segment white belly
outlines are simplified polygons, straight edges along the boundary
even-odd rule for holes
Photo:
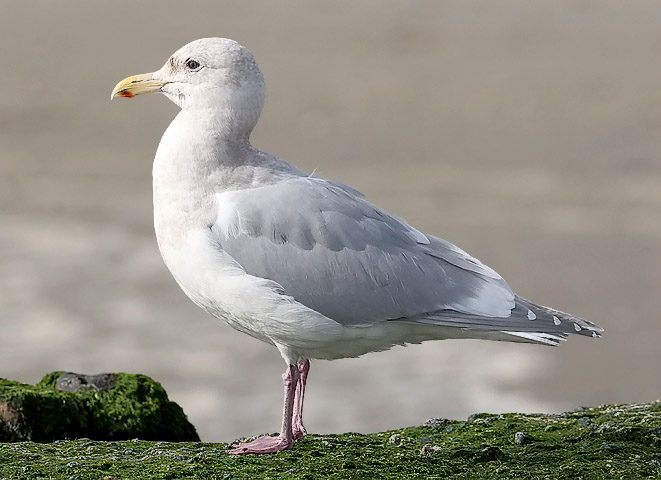
[[[210,229],[198,229],[190,232],[177,242],[159,242],[164,260],[177,282],[188,296],[198,305],[216,317],[225,321],[234,328],[266,342],[278,345],[287,345],[296,349],[336,340],[342,335],[343,327],[336,322],[304,306],[285,294],[276,282],[249,275],[226,253],[216,245]]]

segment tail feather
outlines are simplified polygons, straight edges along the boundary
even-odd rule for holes
[[[442,310],[430,313],[418,318],[405,320],[429,324],[458,327],[469,330],[495,330],[536,343],[551,345],[557,345],[571,334],[575,334],[593,337],[602,337],[603,328],[584,319],[570,314],[533,303],[521,297],[515,296],[515,307],[511,310],[510,317],[493,317],[465,314],[451,310]]]

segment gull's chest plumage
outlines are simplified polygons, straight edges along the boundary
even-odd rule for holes
[[[222,267],[231,264],[231,260],[226,258],[219,252],[214,251],[213,239],[208,226],[213,224],[215,212],[214,194],[209,185],[210,168],[204,168],[200,161],[205,155],[198,147],[198,142],[178,116],[164,133],[155,157],[153,169],[154,221],[155,232],[161,254],[167,267],[187,295],[203,308],[208,309],[212,307],[214,295],[211,291],[224,273]]]
[[[209,226],[213,223],[211,212],[216,211],[213,196],[206,195],[197,189],[189,190],[188,182],[180,178],[165,182],[155,175],[154,180],[154,222],[157,241],[164,262],[179,285],[189,298],[199,306],[216,317],[222,319],[236,329],[270,343],[269,338],[261,333],[263,329],[260,320],[251,315],[245,314],[249,311],[244,305],[249,295],[257,294],[264,296],[270,293],[271,288],[251,280],[233,259],[219,248]]]
[[[206,132],[202,125],[191,125],[191,119],[182,112],[173,121],[163,134],[156,153],[153,166],[154,225],[157,239],[164,258],[169,267],[180,253],[192,232],[205,229],[213,223],[216,210],[214,195],[215,190],[214,179],[216,175],[219,153],[212,142],[200,132]]]

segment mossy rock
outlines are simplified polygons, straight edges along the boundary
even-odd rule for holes
[[[121,440],[137,438],[145,440],[184,441],[196,441],[200,438],[179,405],[169,400],[165,391],[159,383],[146,376],[123,373],[103,375],[112,380],[101,388],[85,382],[84,378],[94,378],[82,375],[54,372],[46,375],[36,386],[0,379],[0,441],[9,442],[23,441],[46,442],[62,439],[89,438],[99,440]],[[58,388],[58,381],[66,375],[83,379],[77,391],[63,391]]]
[[[290,479],[294,480],[335,479],[532,479],[661,479],[661,403],[604,406],[559,414],[488,414],[472,416],[470,421],[435,419],[422,426],[372,434],[306,435],[289,450],[275,454],[238,456],[227,454],[228,443],[174,443],[132,440],[128,441],[102,442],[84,439],[43,444],[29,442],[0,445],[0,479],[36,478],[93,480],[202,479]]]
[[[75,396],[49,388],[41,388],[0,378],[0,441],[11,442],[28,440],[38,442],[48,442],[56,439],[75,438],[87,431],[88,421],[88,414],[81,403]]]

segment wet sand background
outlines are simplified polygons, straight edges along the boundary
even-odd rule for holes
[[[432,416],[461,418],[476,411],[559,411],[581,405],[655,400],[661,391],[661,294],[661,4],[654,2],[578,1],[554,2],[211,2],[1,2],[0,46],[0,376],[33,383],[49,370],[141,372],[157,378],[183,407],[206,441],[228,441],[235,437],[280,429],[282,361],[275,349],[236,332],[198,309],[181,293],[160,260],[151,224],[151,162],[160,136],[178,109],[162,96],[109,101],[110,89],[124,76],[158,69],[175,49],[200,36],[226,36],[242,42],[254,52],[267,78],[267,103],[252,143],[301,167],[350,184],[366,193],[371,201],[403,217],[420,230],[449,239],[500,272],[522,296],[591,319],[607,329],[602,341],[574,337],[560,348],[472,341],[435,342],[342,361],[313,363],[305,409],[308,429],[313,432],[374,431],[419,423]]]

